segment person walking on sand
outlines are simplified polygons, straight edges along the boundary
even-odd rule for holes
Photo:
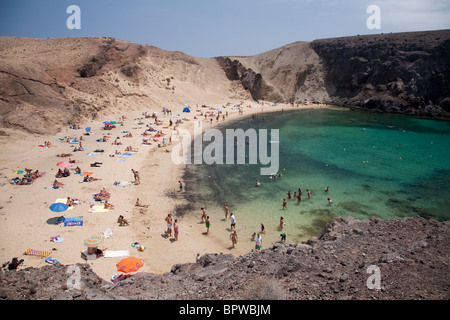
[[[173,227],[174,231],[174,235],[175,241],[178,241],[178,233],[179,235],[178,222],[176,218],[174,221]]]
[[[229,237],[232,242],[232,245],[234,249],[235,247],[236,242],[237,244],[238,238],[237,233],[235,229],[234,232],[230,234],[230,237]]]
[[[204,208],[201,208],[202,212],[201,221],[203,224],[206,220],[206,212]]]
[[[167,232],[168,236],[172,236],[172,217],[170,213],[169,213],[167,217],[166,216],[165,221],[167,225],[167,229],[166,234]]]
[[[287,209],[287,203],[286,199],[283,199],[282,208],[283,209]]]
[[[205,225],[207,229],[206,234],[210,233],[209,232],[210,224],[209,216],[206,217]]]
[[[183,188],[183,185],[181,181],[178,181],[179,185],[179,191],[181,192]]]

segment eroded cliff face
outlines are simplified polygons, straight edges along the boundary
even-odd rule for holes
[[[279,102],[302,103],[308,101],[360,108],[376,111],[438,117],[450,117],[450,30],[437,31],[359,36],[330,39],[316,40],[310,43],[298,42],[264,53],[250,57],[230,57],[227,66],[240,70],[252,70],[254,82],[241,84],[251,92],[253,98]],[[245,77],[239,76],[238,80],[242,81]]]
[[[312,41],[311,46],[319,56],[325,70],[324,83],[333,104],[354,106],[377,111],[430,116],[450,116],[450,29],[445,31],[425,32],[363,36]]]

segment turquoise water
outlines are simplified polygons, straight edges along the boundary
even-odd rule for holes
[[[197,205],[206,207],[210,216],[224,219],[223,206],[226,202],[238,220],[239,232],[249,234],[259,231],[260,223],[264,223],[273,241],[280,238],[279,220],[282,215],[286,224],[283,230],[291,241],[301,241],[313,235],[332,218],[338,216],[352,216],[361,220],[374,216],[385,219],[419,215],[440,220],[450,219],[450,133],[450,122],[336,109],[313,109],[261,114],[251,122],[248,117],[226,126],[226,128],[280,129],[279,156],[281,177],[275,180],[260,175],[260,165],[188,165],[185,173],[186,196]],[[287,200],[287,191],[297,191],[300,187],[303,191],[301,204],[294,199]],[[287,209],[282,209],[283,198],[288,201]],[[311,199],[307,196],[306,189],[312,190]],[[261,181],[261,187],[255,187],[255,180]],[[332,199],[332,205],[327,202],[328,197]],[[323,191],[329,185],[330,191]]]

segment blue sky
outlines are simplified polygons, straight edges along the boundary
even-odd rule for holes
[[[141,44],[147,44],[168,50],[178,50],[197,57],[211,57],[223,55],[255,55],[297,41],[311,41],[315,39],[367,34],[445,29],[450,29],[450,0],[128,0],[46,0],[0,0],[0,36],[9,36],[43,38],[80,37],[112,37]],[[66,11],[70,5],[77,5],[81,10],[81,30],[67,29],[66,22],[70,15]],[[371,30],[367,28],[366,22],[370,15],[366,11],[369,5],[378,5],[380,9],[381,29]]]

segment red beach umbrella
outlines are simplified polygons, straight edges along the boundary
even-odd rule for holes
[[[64,168],[71,167],[72,165],[71,163],[60,161],[62,162],[58,162],[57,165],[59,168]]]

